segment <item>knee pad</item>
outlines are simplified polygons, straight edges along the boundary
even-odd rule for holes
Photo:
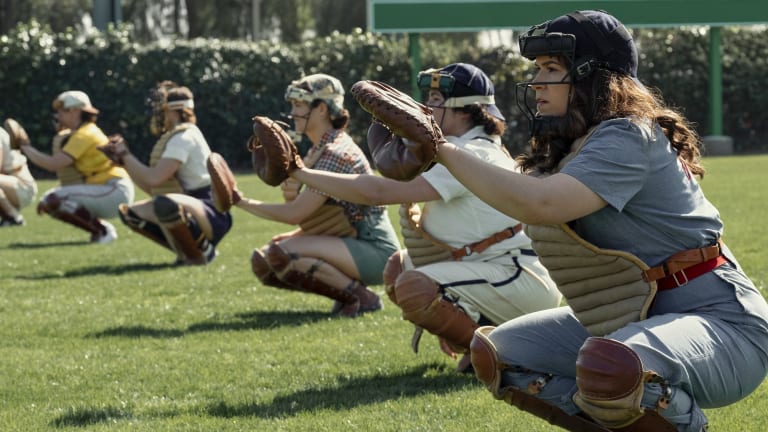
[[[413,270],[402,272],[396,279],[394,286],[394,296],[397,301],[395,303],[402,309],[404,318],[410,319],[411,315],[418,314],[428,309],[435,301],[440,299],[438,284],[423,273]]]
[[[490,326],[484,326],[475,330],[473,338],[470,344],[470,352],[471,360],[476,376],[488,389],[497,399],[501,398],[500,388],[501,386],[501,373],[507,366],[500,361],[498,355],[498,350],[488,336],[496,327]]]
[[[41,199],[37,206],[37,211],[38,215],[47,214],[52,214],[58,211],[61,205],[62,201],[55,193],[49,193]]]
[[[395,283],[398,277],[403,271],[402,256],[400,251],[395,251],[389,258],[383,270],[383,282],[385,291],[390,299],[394,304],[398,304],[395,289]]]
[[[291,269],[293,261],[297,259],[298,255],[288,253],[276,243],[270,243],[266,251],[266,255],[265,257],[268,264],[277,274]]]
[[[645,371],[638,355],[630,348],[619,341],[598,337],[589,337],[581,348],[576,361],[576,381],[578,390],[573,397],[575,404],[596,421],[609,428],[623,428],[633,423],[644,415],[644,410],[641,406],[644,384],[654,373]]]
[[[159,225],[140,218],[127,204],[121,203],[118,207],[118,215],[122,223],[133,231],[140,234],[164,247],[172,250],[172,249]]]
[[[254,274],[258,279],[262,281],[270,274],[274,274],[271,267],[270,267],[262,250],[257,248],[253,252],[251,258],[251,267]]]
[[[455,353],[467,353],[473,333],[478,326],[470,317],[454,304],[442,298],[437,283],[422,273],[414,270],[409,270],[402,273],[397,279],[395,287],[395,295],[399,306],[402,310],[403,318],[439,337],[443,338]]]

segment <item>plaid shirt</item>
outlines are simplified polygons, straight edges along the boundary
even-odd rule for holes
[[[325,134],[321,140],[320,146],[322,153],[312,168],[337,173],[352,174],[374,174],[372,169],[364,153],[348,134],[341,130],[334,130]],[[370,214],[381,214],[386,210],[386,206],[367,206],[337,199],[330,195],[316,189],[308,187],[308,189],[322,195],[328,196],[332,200],[339,203],[344,209],[351,222],[357,222]]]

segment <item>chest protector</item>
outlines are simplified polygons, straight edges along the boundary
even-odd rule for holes
[[[173,136],[184,131],[192,126],[190,123],[182,123],[162,135],[154,146],[150,156],[149,167],[155,167],[164,152],[169,141]],[[172,193],[184,193],[184,190],[176,177],[172,176],[163,183],[152,188],[150,193],[154,196]]]
[[[540,262],[545,266],[577,318],[592,336],[604,336],[624,326],[629,323],[645,319],[657,291],[656,282],[644,282],[642,274],[650,267],[633,254],[622,251],[602,249],[583,239],[566,224],[558,225],[527,225],[525,231],[532,242],[532,247],[539,257]],[[591,132],[573,143],[571,152],[561,162],[554,172],[558,172],[563,166],[577,154],[591,135]]]
[[[85,183],[84,175],[75,168],[74,164],[70,164],[56,171],[56,174],[60,184],[64,186],[69,185],[81,184]],[[53,138],[52,143],[52,153],[54,154],[61,151],[62,147],[64,146],[71,135],[72,131],[68,129],[60,130]]]
[[[350,221],[341,205],[331,202],[327,202],[299,223],[299,225],[304,233],[308,235],[323,235],[339,237],[357,237],[357,231]],[[281,184],[283,196],[286,202],[294,200],[300,193],[303,184],[291,178],[289,178]],[[327,143],[324,143],[319,146],[310,148],[307,154],[303,159],[304,165],[307,167],[312,168],[324,152]],[[339,132],[332,140],[339,139],[342,135]]]

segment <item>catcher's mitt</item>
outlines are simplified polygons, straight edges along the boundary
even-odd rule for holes
[[[8,133],[10,137],[10,145],[11,149],[18,149],[24,145],[28,145],[30,141],[28,135],[25,130],[18,122],[13,119],[9,118],[4,121],[3,126]]]
[[[124,158],[128,152],[125,146],[124,138],[119,134],[115,134],[108,137],[109,141],[105,144],[96,148],[100,151],[115,165],[120,166],[124,166]]]
[[[444,139],[442,132],[434,119],[430,108],[413,100],[410,96],[384,83],[375,81],[359,81],[352,86],[351,92],[363,109],[372,114],[374,121],[368,133],[368,143],[374,163],[383,176],[398,180],[411,180],[429,167],[435,158],[438,146]]]
[[[229,211],[231,207],[242,200],[242,196],[237,187],[236,180],[225,159],[218,153],[212,151],[207,160],[207,167],[211,180],[211,186],[212,200],[214,205],[218,211],[223,213]]]
[[[262,116],[257,116],[253,119],[253,135],[247,143],[248,150],[252,153],[252,160],[254,169],[259,177],[267,184],[271,186],[277,186],[289,177],[289,175],[293,170],[303,168],[304,164],[292,139],[279,123]]]

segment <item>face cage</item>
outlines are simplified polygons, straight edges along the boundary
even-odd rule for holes
[[[516,84],[515,101],[518,108],[528,120],[530,138],[539,135],[543,130],[544,125],[550,123],[553,118],[561,118],[565,116],[570,108],[570,101],[574,93],[573,79],[570,81],[553,81],[539,82],[529,81]],[[568,98],[569,102],[566,106],[566,113],[562,116],[555,117],[551,116],[540,116],[536,110],[535,94],[534,85],[565,85],[569,85]],[[529,98],[529,93],[533,93],[533,98]],[[567,78],[572,75],[569,73],[563,79]]]

